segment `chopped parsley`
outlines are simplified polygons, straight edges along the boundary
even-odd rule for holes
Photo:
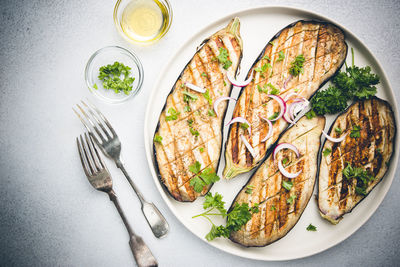
[[[329,154],[333,151],[331,149],[327,148],[323,150],[323,154],[325,157],[329,155],[331,155]]]
[[[319,115],[330,114],[334,114],[345,110],[348,105],[348,101],[355,100],[361,100],[368,99],[377,93],[376,85],[378,84],[380,79],[378,75],[371,72],[370,65],[362,68],[354,65],[354,52],[351,48],[352,56],[352,66],[346,66],[345,71],[341,71],[333,78],[332,83],[326,90],[318,91],[311,100],[312,109]]]
[[[374,180],[375,178],[372,174],[360,167],[356,168],[351,166],[350,163],[347,163],[347,166],[343,169],[342,173],[344,178],[351,182],[354,179],[356,179],[356,185],[355,190],[356,194],[365,196],[367,193],[366,191],[370,182]]]
[[[223,237],[228,238],[233,231],[237,231],[250,220],[253,214],[259,212],[258,203],[251,207],[246,203],[240,204],[236,203],[231,211],[228,213],[224,206],[225,202],[222,200],[222,196],[216,192],[214,196],[210,192],[206,194],[204,203],[203,204],[203,209],[207,211],[200,214],[194,216],[191,218],[204,217],[212,224],[210,232],[204,237],[209,241],[210,241],[218,237]],[[211,219],[210,216],[221,216],[227,218],[226,225],[215,225]]]
[[[191,110],[190,106],[188,105],[187,104],[184,108],[185,113],[186,112],[190,112]]]
[[[276,209],[275,205],[271,205],[270,211],[271,210],[272,211],[276,210]]]
[[[95,82],[93,86],[97,91],[98,87],[96,83]]]
[[[219,48],[219,55],[217,57],[218,61],[222,64],[224,69],[227,70],[232,64],[232,63],[228,58],[229,55],[227,50],[224,48]]]
[[[340,127],[335,127],[335,129],[334,129],[336,133],[340,135],[343,131],[342,130]]]
[[[270,83],[268,83],[267,86],[271,88],[271,91],[269,93],[273,95],[278,95],[280,92],[280,90]]]
[[[304,72],[303,65],[305,61],[305,59],[303,55],[302,54],[298,56],[297,56],[293,62],[291,62],[291,66],[289,70],[289,73],[294,76],[298,76],[299,74]]]
[[[187,120],[188,125],[191,126],[193,125],[194,120],[192,119],[188,119],[190,120]]]
[[[244,129],[242,130],[247,130],[249,127],[250,126],[246,123],[240,123],[240,128]]]
[[[191,126],[189,129],[192,135],[196,136],[195,137],[199,136],[199,132],[193,128]]]
[[[285,165],[287,164],[289,160],[287,159],[289,158],[285,158],[282,160],[282,164]]]
[[[354,125],[353,128],[350,133],[350,137],[355,138],[359,138],[361,136],[360,133],[361,127],[357,125]]]
[[[253,188],[254,190],[254,185],[250,185],[246,187],[245,193],[248,194],[252,194]]]
[[[172,107],[168,109],[168,114],[171,114],[165,117],[166,122],[167,121],[170,121],[175,120],[179,117],[177,116],[180,115],[180,112],[178,112],[173,108]]]
[[[189,102],[190,100],[195,101],[199,98],[194,94],[187,91],[184,91],[182,92],[184,96],[184,102]]]
[[[200,147],[199,150],[202,154],[204,151],[204,147]]]
[[[272,68],[273,67],[269,64],[271,63],[266,63],[264,64],[260,67],[255,68],[254,70],[257,72],[263,73],[266,72],[266,71],[268,68]]]
[[[285,57],[283,50],[282,52],[281,50],[278,54],[278,59],[275,61],[278,62],[283,61]]]
[[[217,116],[216,115],[213,109],[209,109],[208,112],[208,116],[213,117]]]
[[[291,195],[287,200],[287,204],[292,204],[295,199],[296,199],[296,195]]]
[[[199,193],[203,190],[204,186],[209,185],[217,181],[220,179],[218,175],[213,171],[211,167],[209,167],[201,171],[201,165],[197,160],[195,163],[189,166],[189,171],[195,174],[195,176],[191,179],[189,184],[193,187],[194,191],[198,192]]]
[[[202,72],[201,76],[204,77],[208,77],[208,75],[204,72]]]
[[[317,227],[313,225],[311,223],[307,226],[306,230],[309,231],[317,231]]]
[[[130,73],[131,68],[128,66],[126,66],[122,63],[116,61],[112,64],[105,65],[99,68],[99,73],[98,77],[102,82],[104,88],[112,90],[116,93],[120,93],[123,92],[127,95],[132,91],[133,85],[135,78],[129,76],[131,72]],[[97,90],[97,86],[95,83],[95,87]]]
[[[273,112],[275,113],[268,118],[269,120],[273,120],[277,118],[280,113],[281,112]]]
[[[223,82],[224,86],[228,85],[227,84],[225,80]]]
[[[264,55],[265,56],[261,59],[266,59],[266,60],[270,61],[272,60],[268,57],[270,56]]]
[[[210,96],[208,88],[205,93],[203,93],[204,98],[208,101],[209,105],[212,105],[212,98]]]
[[[282,188],[283,186],[286,190],[290,191],[293,186],[293,182],[291,181],[287,181],[283,180],[282,183]]]
[[[154,142],[162,144],[162,138],[163,140],[162,136],[161,136],[157,134],[155,134],[154,138]]]

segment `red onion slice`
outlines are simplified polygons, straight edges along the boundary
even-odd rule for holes
[[[218,116],[216,117],[220,116],[218,114],[218,105],[219,105],[221,101],[230,100],[238,101],[235,98],[224,96],[221,97],[217,98],[214,102],[213,108],[215,113]]]
[[[300,156],[298,149],[293,145],[289,143],[282,143],[278,145],[277,145],[274,150],[273,155],[274,161],[276,158],[276,154],[283,149],[287,149],[291,150],[295,153],[298,158]],[[278,166],[279,170],[282,174],[282,175],[288,178],[294,178],[298,176],[301,172],[302,171],[300,171],[296,173],[290,173],[286,171],[281,162],[280,160],[278,163]]]
[[[268,94],[267,96],[275,100],[279,103],[280,107],[280,112],[276,119],[274,119],[270,121],[275,121],[281,118],[286,111],[286,104],[285,102],[280,96]]]
[[[248,150],[254,159],[255,158],[256,158],[255,152],[254,148],[250,145],[246,138],[242,135],[240,135],[240,137],[243,142]]]
[[[330,136],[324,131],[322,131],[323,135],[330,141],[336,143],[341,142],[345,139],[348,134],[348,133],[345,134],[339,138],[335,138]]]
[[[197,92],[201,93],[205,93],[206,91],[207,90],[203,88],[198,86],[191,83],[185,82],[185,84],[184,82],[185,86]]]
[[[299,152],[297,148],[293,145],[289,143],[282,143],[278,145],[277,145],[274,150],[273,155],[274,161],[276,157],[276,154],[283,149],[287,149],[291,150],[295,152],[297,157],[299,157]]]
[[[290,76],[284,81],[283,90],[286,90],[287,84],[290,80],[292,77],[292,75],[288,75]]]
[[[234,86],[241,87],[247,86],[251,81],[253,77],[253,72],[252,72],[249,78],[244,81],[238,81],[235,79],[228,73],[227,77],[228,79]]]
[[[287,102],[291,97],[299,95],[297,93],[293,92],[285,96],[284,101]]]
[[[268,123],[268,128],[269,126],[267,136],[262,139],[261,142],[265,142],[267,140],[272,136],[273,132],[273,126],[271,121],[265,118],[261,117],[260,118],[264,120]]]
[[[251,136],[251,128],[250,124],[251,125],[245,118],[241,117],[235,117],[237,118],[233,118],[228,124],[225,125],[227,126],[237,122],[242,123],[246,123],[246,124],[250,126],[246,129],[249,131],[249,135]]]
[[[300,175],[300,173],[303,171],[301,170],[296,173],[289,173],[288,170],[287,172],[283,166],[281,161],[279,161],[278,164],[278,168],[279,170],[282,174],[284,176],[291,179],[295,178]]]

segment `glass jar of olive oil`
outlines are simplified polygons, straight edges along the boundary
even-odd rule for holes
[[[127,39],[132,42],[142,44],[149,44],[158,40],[166,34],[172,22],[172,10],[168,0],[118,0],[114,10],[114,21],[119,32]]]

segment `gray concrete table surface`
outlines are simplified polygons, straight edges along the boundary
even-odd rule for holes
[[[155,202],[169,221],[172,230],[165,239],[157,240],[152,234],[140,212],[138,200],[118,170],[108,161],[114,180],[115,188],[134,228],[146,241],[162,266],[278,266],[282,265],[305,266],[390,266],[399,264],[400,256],[400,192],[399,170],[385,199],[372,218],[352,236],[340,244],[322,253],[299,260],[284,262],[264,262],[245,259],[225,253],[201,241],[187,230],[171,213],[156,189],[146,161],[143,140],[143,119],[148,98],[156,77],[179,46],[206,24],[230,13],[253,6],[266,5],[284,5],[303,8],[320,13],[337,21],[356,34],[372,51],[381,62],[400,103],[400,49],[400,1],[299,1],[223,0],[217,1],[171,0],[174,12],[173,25],[165,38],[153,46],[141,48],[128,43],[119,36],[113,24],[112,13],[115,1],[1,1],[0,52],[1,101],[0,112],[0,171],[1,175],[0,200],[0,266],[132,266],[134,261],[128,246],[128,236],[120,218],[106,195],[93,190],[84,176],[78,157],[74,140],[83,129],[70,107],[84,97],[92,99],[109,118],[118,132],[123,143],[123,151],[128,169],[147,198]],[[107,45],[120,45],[136,51],[144,64],[145,78],[142,91],[136,98],[122,105],[111,106],[95,101],[85,86],[83,72],[86,61],[94,51]]]

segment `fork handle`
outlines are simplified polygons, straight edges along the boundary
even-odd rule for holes
[[[135,234],[130,225],[120,205],[115,193],[112,189],[108,194],[112,202],[113,202],[117,209],[129,234],[130,238],[129,243],[131,250],[138,266],[141,267],[154,267],[158,266],[157,261],[150,250],[141,237]]]

